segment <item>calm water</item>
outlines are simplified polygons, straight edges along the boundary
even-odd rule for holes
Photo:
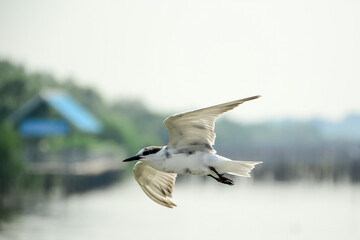
[[[79,240],[104,239],[204,239],[208,240],[233,239],[360,239],[360,187],[347,185],[336,186],[328,184],[253,184],[247,180],[239,179],[236,185],[231,187],[212,182],[201,184],[192,178],[177,185],[174,196],[179,208],[171,209],[161,207],[149,200],[133,180],[122,184],[80,195],[75,195],[65,199],[55,199],[39,206],[35,210],[14,219],[9,223],[3,224],[0,234],[0,239],[36,240],[69,239]]]

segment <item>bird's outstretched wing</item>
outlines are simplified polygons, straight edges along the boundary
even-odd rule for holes
[[[252,97],[246,98],[234,101],[201,109],[178,114],[173,115],[165,119],[164,124],[168,128],[170,135],[170,139],[168,144],[168,148],[175,148],[180,150],[185,149],[190,151],[193,150],[205,151],[214,153],[215,151],[212,147],[214,144],[216,135],[214,131],[215,121],[221,114],[230,110],[247,101],[255,99],[261,96],[254,96]]]
[[[136,180],[139,184],[147,196],[154,201],[159,204],[171,208],[176,207],[176,205],[168,199],[172,197],[173,188],[177,174],[173,173],[167,173],[159,171],[155,169],[150,166],[145,162],[138,161],[134,168],[134,175]]]

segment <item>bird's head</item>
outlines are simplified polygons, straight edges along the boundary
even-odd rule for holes
[[[163,147],[159,146],[150,146],[142,149],[135,155],[124,160],[122,161],[125,162],[140,160],[144,160],[149,157],[150,157],[160,151]]]

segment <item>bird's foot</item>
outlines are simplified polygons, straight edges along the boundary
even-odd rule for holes
[[[217,175],[219,177],[214,177],[213,175],[209,174],[208,176],[212,177],[213,178],[217,181],[224,184],[230,185],[234,185],[234,182],[230,179],[224,176],[224,174],[219,174],[214,167],[210,167],[210,170],[214,171]]]
[[[218,179],[218,181],[224,184],[230,185],[234,185],[234,184],[233,180],[229,179],[230,178],[224,177],[222,174]]]
[[[224,184],[230,185],[234,185],[234,182],[230,179],[222,175],[221,176],[220,174],[218,178],[213,176],[214,175],[207,175],[213,178],[217,181]]]

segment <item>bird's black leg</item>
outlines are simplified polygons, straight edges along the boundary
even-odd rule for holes
[[[216,180],[218,181],[218,178],[214,177],[214,176],[210,174],[206,176],[208,176],[211,177]]]
[[[223,174],[219,174],[214,167],[209,167],[209,169],[213,171],[217,174],[218,178],[217,178],[210,174],[208,176],[212,177],[213,178],[219,182],[225,184],[229,185],[233,185],[234,184],[232,180],[228,178],[226,178]]]

